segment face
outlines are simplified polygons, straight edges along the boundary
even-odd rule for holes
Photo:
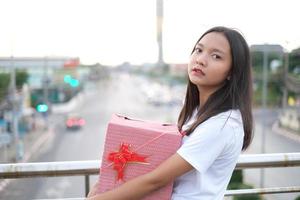
[[[212,32],[205,35],[196,45],[194,51],[190,57],[190,60],[188,66],[188,73],[190,81],[194,84],[197,85],[198,89],[202,89],[216,90],[222,86],[225,83],[226,79],[229,75],[230,70],[232,61],[230,47],[229,43],[225,36],[221,33],[216,32]]]

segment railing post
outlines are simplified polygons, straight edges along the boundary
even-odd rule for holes
[[[89,184],[90,186],[89,175],[85,175],[85,194],[86,198],[89,192],[89,186],[90,188]]]

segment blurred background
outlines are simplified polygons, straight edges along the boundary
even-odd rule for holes
[[[194,45],[202,33],[211,27],[219,25],[238,29],[245,36],[251,50],[253,75],[255,133],[252,144],[245,154],[254,153],[280,153],[300,151],[300,31],[298,24],[300,3],[294,0],[262,1],[255,0],[249,1],[228,0],[224,1],[168,0],[107,0],[73,0],[29,0],[25,1],[13,0],[0,0],[0,163],[93,160],[101,158],[106,128],[112,114],[116,113],[147,120],[176,123],[185,93],[187,78],[186,70],[189,56]],[[0,199],[76,198],[84,196],[83,177],[52,177],[50,178],[30,178],[14,180],[0,180]],[[300,185],[300,172],[299,167],[242,170],[243,183],[251,187],[271,187]],[[259,199],[294,200],[300,193],[263,195]],[[91,182],[96,182],[96,175]]]

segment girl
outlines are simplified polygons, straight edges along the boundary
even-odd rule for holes
[[[243,36],[235,30],[224,27],[214,27],[203,34],[197,42],[193,49],[188,66],[188,85],[184,104],[178,119],[178,128],[186,133],[182,141],[182,145],[175,154],[161,164],[152,172],[138,177],[127,182],[115,189],[98,195],[94,195],[97,183],[87,198],[95,200],[131,200],[140,199],[152,192],[166,185],[171,181],[175,181],[171,200],[222,200],[241,151],[246,149],[250,144],[252,136],[252,120],[251,101],[252,89],[249,48]]]

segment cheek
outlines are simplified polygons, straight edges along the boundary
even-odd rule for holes
[[[225,81],[225,80],[227,77],[227,73],[220,73],[218,77],[219,81],[221,82]]]
[[[225,62],[219,65],[215,68],[215,73],[218,74],[219,78],[220,77],[226,78],[228,75],[231,69],[231,65],[227,62]]]
[[[229,73],[229,71],[227,70],[213,69],[215,70],[211,71],[212,72],[208,74],[209,76],[208,78],[215,83],[219,83],[225,81],[225,80],[227,77]]]
[[[187,72],[189,73],[192,69],[192,64],[191,59],[187,66]]]

